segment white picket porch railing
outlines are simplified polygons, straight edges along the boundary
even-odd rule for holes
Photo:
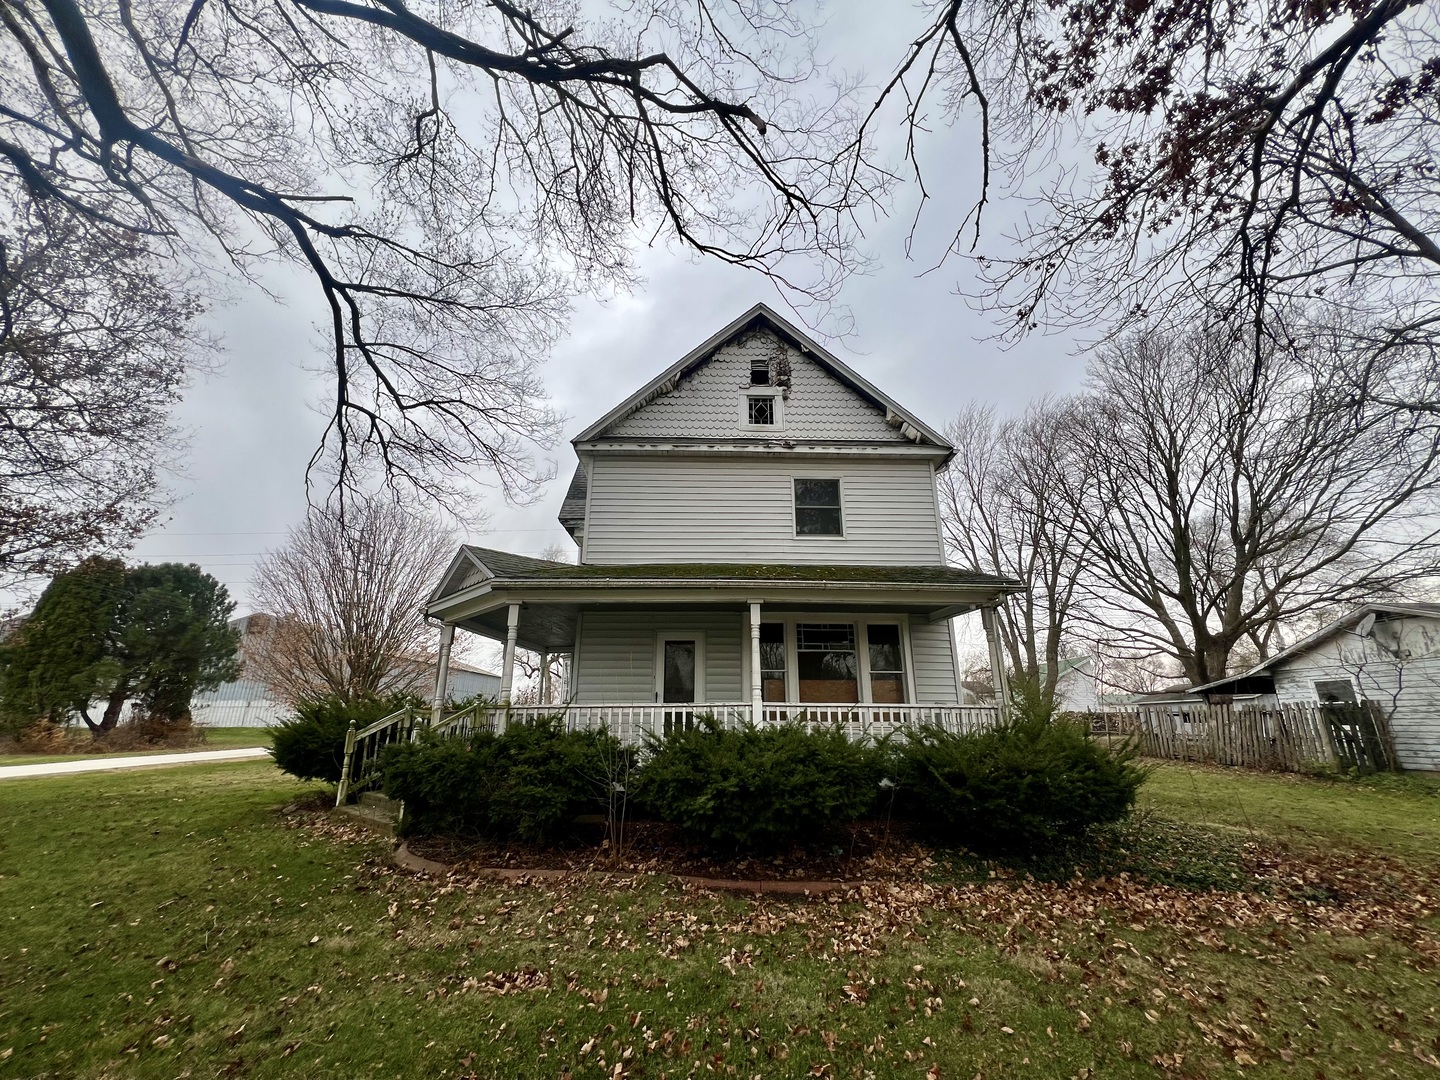
[[[657,704],[653,703],[586,705],[570,704],[502,706],[480,702],[448,715],[428,729],[443,737],[466,737],[478,731],[500,732],[506,725],[551,716],[561,716],[567,731],[607,730],[627,746],[642,746],[648,735],[659,739],[674,730],[694,727],[702,717],[712,717],[726,728],[739,728],[750,721],[753,707],[748,703]],[[956,734],[993,728],[1001,715],[996,707],[926,705],[767,703],[761,709],[760,725],[795,723],[821,728],[837,727],[852,739],[879,739],[908,728],[931,725]],[[376,782],[378,755],[391,743],[414,737],[429,726],[423,714],[408,708],[356,732],[353,725],[346,744],[343,776],[337,792],[337,805]]]
[[[561,716],[568,730],[608,730],[627,745],[639,745],[647,734],[661,738],[677,726],[692,727],[700,717],[711,716],[726,728],[738,728],[751,720],[752,706],[748,703],[722,702],[693,704],[661,704],[651,703],[584,705],[577,704],[490,706],[474,706],[444,719],[436,729],[439,733],[463,735],[475,730],[499,730],[503,724],[549,716]],[[920,705],[765,703],[761,710],[760,724],[792,722],[821,727],[839,727],[852,738],[879,738],[907,728],[930,725],[954,732],[979,731],[996,725],[1000,715],[995,707]]]

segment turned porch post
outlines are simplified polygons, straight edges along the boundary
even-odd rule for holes
[[[981,608],[981,617],[988,648],[992,677],[992,684],[995,691],[997,706],[1003,710],[1010,704],[1010,697],[1007,674],[1005,669],[1004,658],[998,631],[998,614],[995,606],[986,606]]]
[[[442,626],[435,684],[432,700],[431,719],[432,724],[438,724],[442,717],[448,696],[448,671],[455,628],[453,623],[444,623]]]
[[[749,605],[750,651],[750,694],[752,710],[751,723],[760,724],[763,719],[763,696],[760,637],[761,633],[761,602],[752,600]]]
[[[508,605],[507,618],[507,632],[504,653],[499,701],[501,707],[508,707],[511,701],[515,656],[521,605],[517,602]]]
[[[542,650],[539,655],[540,668],[539,703],[543,705],[549,704],[550,698],[551,677],[550,666],[550,653]]]

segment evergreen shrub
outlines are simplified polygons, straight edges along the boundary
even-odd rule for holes
[[[1128,745],[1112,750],[1092,740],[1081,725],[1023,716],[986,732],[958,734],[928,727],[909,732],[895,752],[896,815],[914,822],[939,840],[988,854],[1041,851],[1098,825],[1126,818],[1148,773],[1135,763],[1137,749]]]
[[[388,748],[380,763],[385,794],[405,801],[404,830],[409,835],[469,835],[543,843],[565,830],[579,814],[605,811],[608,780],[625,754],[615,737],[604,731],[566,732],[558,717],[542,717],[531,721],[513,722],[500,735],[480,731],[467,739],[435,737],[423,733],[420,739]]]
[[[823,836],[828,830],[859,820],[874,809],[881,774],[880,755],[873,746],[849,740],[839,728],[815,729],[793,724],[725,730],[712,718],[704,717],[691,730],[677,730],[652,744],[635,786],[634,797],[644,811],[679,826],[688,837],[721,849],[774,850]]]
[[[302,780],[320,780],[338,784],[342,774],[345,742],[349,725],[353,720],[358,730],[419,700],[408,696],[399,696],[348,701],[332,695],[296,704],[294,716],[282,722],[270,732],[274,762],[280,769]]]

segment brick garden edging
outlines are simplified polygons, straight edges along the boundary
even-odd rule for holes
[[[863,882],[785,880],[755,880],[727,879],[678,874],[660,875],[683,884],[702,889],[762,895],[810,896],[861,886]],[[630,880],[636,874],[615,871],[499,868],[482,868],[474,872],[475,876],[501,882],[528,880],[548,881],[581,876],[612,880]],[[447,864],[419,856],[410,851],[406,843],[401,842],[392,851],[392,861],[402,870],[444,878],[453,868]]]

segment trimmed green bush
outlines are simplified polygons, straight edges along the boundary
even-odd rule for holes
[[[864,816],[874,807],[880,775],[877,752],[868,745],[850,741],[839,729],[815,729],[793,725],[725,730],[711,718],[703,718],[692,730],[678,730],[654,743],[634,785],[634,797],[644,811],[679,826],[691,838],[722,849],[771,850],[807,841]]]
[[[481,731],[468,739],[435,737],[424,733],[418,741],[392,746],[380,760],[385,794],[405,802],[404,831],[408,834],[475,835],[543,842],[563,831],[579,814],[604,811],[611,767],[625,754],[614,737],[605,732],[566,732],[558,717],[511,723],[500,736]]]
[[[1127,816],[1148,773],[1135,764],[1136,750],[1129,746],[1113,751],[1091,740],[1083,728],[1068,722],[1021,718],[981,733],[955,734],[930,727],[910,732],[895,754],[896,814],[925,828],[939,840],[987,853],[1037,851],[1078,835],[1094,825],[1119,821]]]
[[[347,728],[351,722],[362,728],[419,700],[405,696],[349,702],[330,696],[297,704],[294,717],[282,722],[270,732],[275,763],[282,770],[303,780],[320,780],[338,784],[341,777]]]

